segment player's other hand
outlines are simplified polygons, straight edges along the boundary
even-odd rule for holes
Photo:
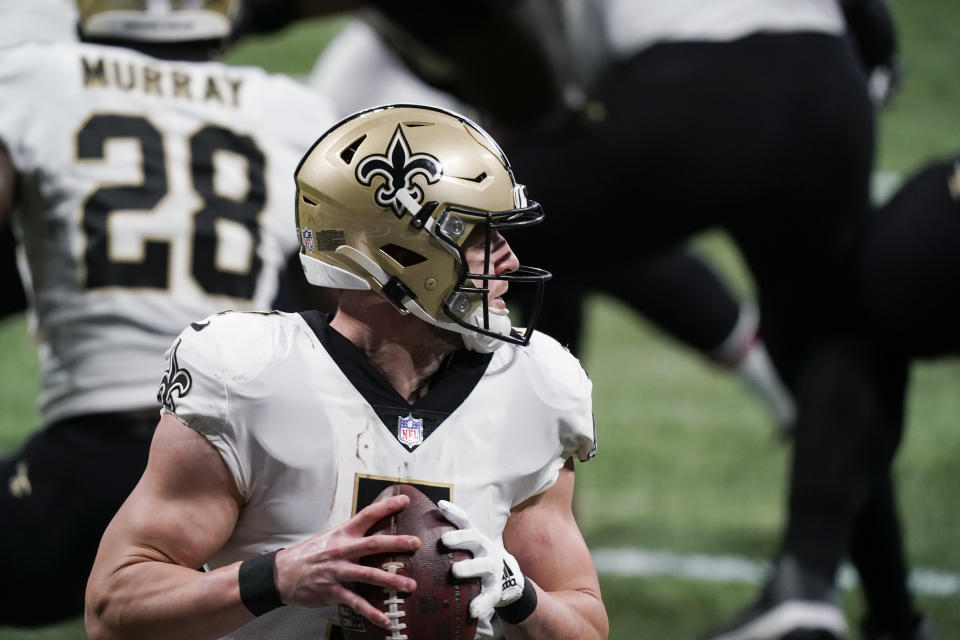
[[[284,604],[306,607],[319,607],[337,604],[347,605],[377,626],[386,627],[392,623],[388,617],[347,586],[351,583],[363,583],[409,593],[416,589],[416,582],[409,578],[380,569],[358,564],[361,557],[383,553],[404,553],[420,549],[421,542],[418,537],[406,535],[381,535],[365,536],[366,531],[378,521],[405,508],[409,503],[409,497],[400,495],[369,505],[340,526],[279,551],[276,556],[276,585]]]
[[[842,5],[849,33],[865,69],[869,94],[876,106],[881,107],[889,103],[901,83],[903,67],[899,51],[897,31],[891,11],[887,0],[842,0]]]
[[[459,529],[442,534],[441,540],[448,548],[470,551],[474,557],[456,562],[452,565],[452,573],[457,578],[481,578],[481,592],[470,602],[470,613],[475,618],[484,619],[490,616],[496,607],[503,607],[516,601],[523,595],[524,577],[515,558],[507,551],[499,540],[492,540],[474,526],[468,514],[461,508],[447,501],[439,500],[438,507],[444,517]]]

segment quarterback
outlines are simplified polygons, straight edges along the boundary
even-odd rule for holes
[[[16,453],[0,461],[0,519],[5,525],[0,533],[0,624],[40,625],[82,614],[84,586],[104,528],[143,472],[157,415],[156,382],[167,346],[187,323],[223,309],[269,309],[278,289],[278,277],[298,248],[287,219],[294,190],[290,175],[312,139],[335,121],[325,99],[287,78],[204,60],[231,34],[236,2],[194,2],[189,12],[161,2],[140,3],[100,0],[79,3],[81,42],[23,43],[0,50],[0,217],[11,219],[20,239],[21,272],[27,288],[42,377],[39,404],[44,426]]]
[[[595,452],[590,382],[578,361],[549,336],[512,327],[504,297],[509,286],[542,288],[550,273],[520,264],[501,233],[534,225],[544,217],[538,203],[529,200],[495,141],[464,117],[433,107],[398,105],[362,111],[334,126],[317,141],[296,170],[297,231],[307,281],[342,291],[337,313],[221,313],[189,325],[172,344],[158,395],[164,407],[145,474],[104,535],[88,585],[86,616],[90,638],[341,638],[344,626],[389,625],[391,621],[348,586],[360,582],[408,592],[417,588],[408,578],[358,564],[363,555],[418,548],[418,537],[382,535],[363,538],[371,524],[408,504],[406,496],[370,504],[384,486],[399,482],[420,487],[459,529],[443,536],[449,546],[469,544],[483,566],[469,560],[453,564],[455,577],[480,577],[484,588],[469,604],[481,637],[491,637],[496,623],[515,638],[605,638],[608,625],[594,566],[571,511],[575,460],[587,461]],[[258,566],[264,579],[250,578]]]

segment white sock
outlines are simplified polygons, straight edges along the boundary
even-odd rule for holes
[[[750,394],[758,400],[772,417],[777,428],[785,436],[792,428],[796,415],[796,407],[790,392],[782,382],[762,341],[757,334],[759,322],[758,314],[754,305],[748,303],[742,306],[737,323],[726,339],[715,349],[708,353],[712,358],[735,372]]]

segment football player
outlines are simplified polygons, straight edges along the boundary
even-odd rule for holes
[[[83,590],[103,529],[142,473],[157,416],[156,379],[166,349],[185,324],[222,309],[270,309],[281,270],[298,248],[287,221],[293,190],[290,176],[310,139],[336,121],[326,100],[287,78],[206,61],[229,38],[237,8],[236,0],[205,0],[193,3],[86,0],[79,3],[82,43],[22,44],[0,50],[0,143],[0,216],[11,216],[23,242],[31,317],[39,350],[42,381],[39,402],[43,425],[20,450],[0,461],[0,576],[0,625],[40,625],[82,613]]]
[[[625,271],[636,256],[662,250],[692,233],[716,225],[726,230],[740,249],[757,286],[762,336],[797,405],[787,528],[771,573],[755,603],[712,637],[716,640],[766,640],[807,633],[827,638],[843,636],[847,625],[833,588],[838,563],[854,542],[852,533],[880,492],[901,429],[906,361],[864,333],[868,318],[859,296],[858,257],[862,235],[871,213],[869,191],[874,139],[874,115],[862,61],[847,35],[844,12],[835,0],[736,0],[714,1],[597,0],[612,62],[598,78],[583,116],[504,144],[516,167],[544,201],[555,203],[545,246],[570,240],[569,230],[587,215],[602,232],[575,239],[602,247],[591,264],[574,266],[587,282],[602,282]],[[867,613],[890,624],[874,631],[896,637],[916,618],[903,573],[894,566],[887,611]],[[875,577],[877,565],[857,564],[865,581]],[[623,208],[636,212],[628,225],[618,226]]]
[[[483,588],[468,605],[481,637],[491,637],[493,616],[516,638],[605,638],[608,624],[592,560],[573,517],[574,460],[587,461],[595,452],[590,382],[579,362],[554,340],[541,333],[511,327],[506,300],[515,287],[542,288],[550,273],[520,264],[504,234],[525,232],[543,217],[492,138],[466,118],[435,107],[402,106],[371,109],[342,121],[320,137],[296,170],[297,231],[305,276],[314,285],[342,290],[337,313],[222,313],[188,326],[173,343],[159,393],[164,407],[145,474],[105,533],[87,589],[87,629],[92,639],[132,637],[341,638],[343,631],[383,627],[404,638],[403,627],[357,594],[349,583],[362,582],[406,593],[418,587],[403,575],[358,565],[363,555],[414,550],[420,541],[407,535],[363,537],[373,522],[406,506],[406,498],[368,504],[387,485],[403,482],[421,487],[459,529],[443,535],[446,546],[471,549],[475,557],[453,564],[454,577],[480,577]]]

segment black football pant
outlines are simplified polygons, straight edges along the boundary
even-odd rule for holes
[[[158,411],[142,417],[113,414],[93,415],[67,419],[53,424],[34,434],[21,451],[0,460],[0,598],[0,626],[40,626],[79,616],[83,611],[85,587],[103,531],[139,479],[146,465],[150,443],[159,415]]]

